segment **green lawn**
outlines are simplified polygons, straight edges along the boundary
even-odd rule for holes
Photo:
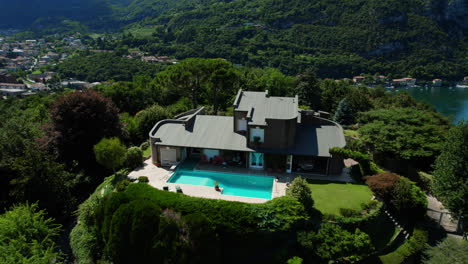
[[[133,27],[125,30],[125,33],[130,33],[135,36],[138,37],[144,37],[151,36],[155,31],[155,27]]]
[[[329,214],[340,215],[339,210],[341,208],[346,208],[360,210],[362,203],[368,203],[372,197],[372,193],[366,185],[354,184],[336,183],[314,180],[308,180],[312,193],[313,198],[315,202],[315,208],[322,212],[324,214]]]
[[[143,151],[143,157],[146,159],[150,157],[151,155],[151,149],[149,146],[147,149]]]
[[[357,138],[358,136],[359,138],[359,134],[357,130],[344,130],[344,134],[347,135],[352,136]]]

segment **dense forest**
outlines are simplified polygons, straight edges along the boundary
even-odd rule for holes
[[[383,73],[388,79],[409,76],[428,81],[438,77],[448,81],[459,81],[468,72],[466,31],[468,14],[464,0],[306,0],[235,0],[231,1],[209,0],[0,0],[0,29],[14,28],[22,31],[12,39],[45,38],[57,53],[67,53],[68,59],[41,67],[40,72],[52,71],[56,73],[47,83],[52,90],[21,98],[0,98],[0,263],[80,263],[253,263],[373,263],[394,264],[409,263],[442,264],[462,263],[468,259],[468,242],[449,235],[427,216],[428,196],[435,196],[457,220],[468,219],[468,122],[454,124],[428,104],[417,101],[406,92],[389,92],[373,77]],[[296,177],[291,181],[283,196],[256,204],[201,198],[153,188],[148,177],[128,178],[129,172],[142,167],[151,155],[147,134],[157,122],[201,106],[211,115],[233,115],[232,103],[239,89],[250,91],[267,91],[270,96],[299,96],[299,108],[309,110],[321,110],[344,128],[346,147],[329,149],[333,156],[357,161],[348,168],[353,183],[339,184],[337,197],[331,197],[326,187],[339,183]],[[62,86],[59,82],[70,78],[96,83],[90,88],[77,90]],[[169,56],[178,59],[178,63],[150,63],[141,60],[142,55]],[[70,51],[61,39],[69,36],[81,38],[82,49]],[[339,79],[364,73],[372,83],[371,87]],[[467,221],[460,221],[459,230],[467,230]],[[20,70],[14,77],[26,78],[27,72]],[[342,203],[357,203],[351,209]]]
[[[131,260],[161,263],[227,263],[326,263],[332,260],[347,264],[362,260],[372,263],[401,263],[410,258],[438,259],[447,248],[456,252],[466,252],[466,243],[456,243],[425,227],[426,193],[437,195],[457,218],[466,217],[466,187],[466,160],[468,156],[466,145],[467,126],[464,122],[455,126],[429,106],[416,101],[406,93],[391,94],[382,87],[353,86],[350,82],[318,79],[314,70],[310,69],[292,78],[275,69],[236,67],[227,60],[193,58],[159,69],[138,72],[139,67],[127,67],[138,73],[132,80],[108,82],[86,91],[64,90],[50,95],[42,94],[22,99],[0,100],[0,203],[0,263],[48,263],[52,261],[86,263],[127,263]],[[142,165],[143,159],[148,157],[147,133],[155,123],[197,106],[205,106],[209,114],[232,115],[231,103],[238,88],[256,91],[269,90],[275,96],[300,95],[301,108],[326,110],[348,130],[347,147],[329,150],[335,154],[360,161],[350,169],[353,180],[383,199],[360,204],[358,209],[341,208],[337,215],[318,210],[307,181],[299,177],[292,182],[285,195],[263,204],[252,204],[197,198],[155,189],[147,184],[148,179],[141,176],[135,184],[126,177],[131,170]],[[411,238],[397,241],[396,248],[379,253],[398,231],[383,212],[386,208],[411,232]],[[116,63],[115,72],[105,72],[111,77],[133,62],[139,64],[138,59]],[[93,68],[88,66],[73,70],[78,74],[92,78]],[[434,247],[424,252],[427,242]],[[463,260],[466,254],[460,253],[456,257]],[[113,58],[111,54],[97,56]],[[271,250],[278,247],[281,240],[281,250]]]
[[[79,1],[66,7],[62,4],[52,5],[53,0],[35,3],[42,12],[37,12],[34,8],[34,13],[19,21],[18,25],[33,25],[32,33],[39,34],[62,32],[125,31],[120,45],[140,49],[151,54],[171,56],[181,59],[193,57],[224,58],[238,64],[254,67],[272,67],[280,69],[284,73],[293,75],[302,72],[311,65],[317,67],[319,76],[325,78],[338,78],[349,77],[363,73],[391,75],[396,78],[406,76],[427,80],[441,78],[458,82],[467,73],[466,54],[467,7],[463,1],[408,0],[404,2],[393,0],[378,1],[350,0],[337,2],[330,0],[304,1],[293,0],[289,1],[255,0],[217,1],[97,1]],[[19,9],[27,1],[6,1],[0,23],[11,27],[16,18],[11,17],[11,8]],[[50,14],[45,18],[40,16],[44,12]],[[47,9],[49,5],[55,8]]]

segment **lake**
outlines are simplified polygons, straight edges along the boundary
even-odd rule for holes
[[[399,91],[406,91],[410,93],[415,99],[426,102],[434,106],[438,112],[453,119],[454,124],[461,120],[468,120],[468,88],[444,87],[412,87],[408,88],[399,88],[394,90]]]

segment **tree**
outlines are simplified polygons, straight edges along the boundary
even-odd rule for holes
[[[130,169],[134,169],[140,167],[143,163],[143,154],[142,150],[138,147],[131,147],[127,150],[126,157],[126,167],[127,165]]]
[[[463,240],[452,237],[447,237],[441,242],[435,246],[429,247],[423,252],[426,257],[422,260],[424,264],[440,264],[465,263],[468,258],[468,242]]]
[[[349,125],[353,123],[354,119],[354,111],[353,109],[348,102],[346,98],[343,98],[338,105],[337,109],[334,116],[334,120],[340,124],[345,125]]]
[[[51,123],[45,128],[47,135],[42,139],[43,145],[58,152],[60,158],[66,162],[70,163],[75,160],[77,161],[85,168],[94,163],[93,147],[100,140],[105,137],[121,136],[122,132],[122,126],[119,119],[118,110],[110,99],[105,98],[102,94],[91,90],[81,92],[74,92],[60,97],[53,102],[50,111]]]
[[[112,169],[115,174],[116,168],[120,167],[125,162],[125,158],[126,150],[125,146],[121,144],[120,140],[117,138],[103,138],[99,143],[94,146],[94,151],[97,162],[102,165],[108,169]]]
[[[381,173],[371,176],[369,176],[365,177],[366,183],[373,192],[384,200],[389,201],[392,197],[395,186],[400,179],[400,176],[397,175],[392,173],[386,172],[385,173]]]
[[[364,124],[359,130],[360,137],[373,153],[376,160],[384,160],[395,159],[413,167],[423,170],[427,170],[440,152],[449,124],[447,119],[443,117],[437,112],[412,108],[394,108],[390,109],[381,109],[369,111],[361,114],[359,122]],[[406,167],[401,165],[391,168],[393,171],[406,173],[406,171],[400,171]]]
[[[11,109],[14,118],[3,118],[4,122],[0,126],[0,208],[6,208],[10,206],[14,203],[30,201],[39,201],[40,206],[47,209],[49,213],[55,217],[66,216],[71,211],[75,204],[71,189],[74,188],[77,175],[67,172],[62,164],[55,161],[56,157],[41,150],[35,139],[40,136],[40,130],[37,124],[31,121],[32,115],[26,113],[26,111],[16,113]],[[41,108],[37,107],[36,111]]]
[[[347,263],[356,261],[367,255],[373,251],[373,246],[369,237],[367,234],[357,229],[352,233],[345,230],[334,224],[323,223],[321,227],[317,233],[313,232],[312,233],[302,232],[298,233],[298,239],[302,246],[309,250],[313,250],[316,255],[325,260],[330,260],[341,261]]]
[[[199,103],[204,103],[206,98],[206,103],[212,104],[215,115],[220,107],[224,108],[227,106],[227,102],[232,94],[238,80],[238,74],[231,63],[225,60],[217,59],[189,58],[169,67],[164,71],[157,75],[156,79],[158,84],[165,88],[170,97],[172,97],[170,94],[176,93],[179,99],[181,95],[190,98],[193,108],[197,107]]]
[[[292,181],[291,185],[287,188],[286,193],[286,194],[295,198],[301,203],[302,203],[305,209],[310,213],[313,207],[314,203],[314,201],[312,197],[312,193],[310,188],[308,185],[307,180],[301,177],[297,177]]]
[[[140,141],[147,139],[150,132],[153,127],[161,120],[167,119],[172,116],[167,109],[158,105],[154,105],[150,107],[137,113],[135,117],[136,121],[138,125],[139,136]]]
[[[393,190],[392,197],[390,202],[400,215],[406,216],[413,220],[414,219],[421,219],[425,215],[427,207],[427,199],[425,193],[413,182],[404,177],[401,177],[396,184]],[[408,217],[410,216],[415,216],[413,217]]]
[[[321,92],[320,83],[317,77],[314,69],[309,68],[297,77],[297,84],[294,91],[299,97],[300,103],[302,105],[306,105],[315,110],[320,110],[321,106]]]
[[[448,208],[455,217],[463,217],[468,220],[468,133],[468,122],[461,122],[450,130],[446,141],[444,142],[441,154],[437,158],[435,164],[435,169],[433,173],[434,179],[433,190],[435,195],[440,198],[446,208]]]
[[[351,88],[346,82],[342,81],[337,82],[333,80],[324,80],[319,84],[322,90],[321,97],[322,98],[321,102],[322,110],[334,113],[340,101],[347,96]]]
[[[53,219],[46,217],[45,211],[39,210],[37,204],[27,204],[23,205],[18,205],[12,208],[4,214],[0,216],[0,262],[5,264],[30,263],[34,264],[51,263],[59,263],[61,259],[61,254],[57,251],[57,247],[54,241],[60,234],[61,226],[53,223]]]

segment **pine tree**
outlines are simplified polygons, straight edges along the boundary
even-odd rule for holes
[[[348,102],[349,101],[345,98],[340,101],[340,102],[335,113],[334,120],[339,123],[343,125],[349,125],[353,123],[354,121],[354,111]]]

